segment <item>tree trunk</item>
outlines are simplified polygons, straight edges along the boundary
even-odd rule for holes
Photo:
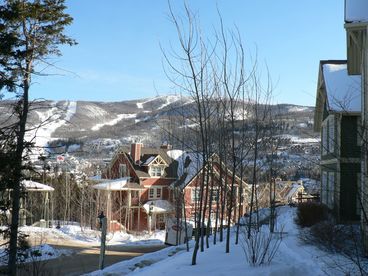
[[[17,133],[16,159],[14,171],[13,196],[12,194],[12,216],[10,228],[9,255],[8,267],[10,275],[16,275],[17,248],[18,232],[19,221],[20,201],[21,187],[23,159],[23,152],[25,144],[24,139],[29,106],[29,101],[28,97],[30,76],[29,74],[31,66],[31,62],[28,62],[23,82],[23,98],[21,99],[21,103],[22,108],[20,112],[19,123],[19,129]]]

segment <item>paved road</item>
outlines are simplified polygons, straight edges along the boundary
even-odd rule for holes
[[[66,275],[70,276],[79,275],[97,270],[98,269],[99,255],[99,247],[86,247],[85,245],[77,244],[74,245],[70,244],[62,245],[58,244],[52,246],[61,249],[71,249],[75,251],[74,255],[64,256],[56,259],[30,264],[22,268],[19,275],[23,276],[40,275]],[[130,259],[134,257],[139,256],[145,253],[153,252],[162,249],[165,245],[130,246],[123,246],[115,245],[113,246],[108,246],[106,251],[105,266],[108,266],[121,261]]]

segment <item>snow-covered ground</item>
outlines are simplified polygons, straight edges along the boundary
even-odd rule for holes
[[[124,275],[131,273],[130,275],[174,275],[178,276],[183,275],[252,275],[256,276],[260,275],[281,276],[294,275],[346,275],[347,270],[353,273],[348,275],[355,275],[348,263],[347,265],[347,260],[336,254],[330,254],[320,250],[314,246],[308,245],[299,240],[300,231],[294,222],[295,208],[285,206],[277,209],[278,214],[277,225],[277,229],[283,232],[282,239],[278,250],[274,258],[269,265],[257,266],[250,266],[246,260],[242,244],[236,245],[234,243],[235,236],[233,231],[231,238],[231,242],[230,253],[225,253],[225,241],[216,245],[211,244],[209,249],[205,249],[204,253],[198,252],[197,265],[191,265],[192,249],[186,253],[185,246],[171,247],[126,261],[118,263],[106,268],[102,271],[97,271],[89,275]],[[336,262],[344,263],[346,271],[345,272],[336,266]],[[268,230],[267,226],[263,226],[261,230],[267,232]],[[243,241],[244,237],[239,239]]]
[[[47,244],[39,244],[41,245],[33,246],[21,253],[23,257],[19,260],[23,263],[25,263],[37,261],[43,261],[61,257],[62,256],[70,255],[74,252],[73,251],[68,249],[57,249]],[[5,252],[5,250],[0,248],[0,265],[6,265],[8,261],[7,255]]]

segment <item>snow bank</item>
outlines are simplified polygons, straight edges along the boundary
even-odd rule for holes
[[[87,227],[82,228],[76,222],[75,226],[70,224],[61,226],[60,229],[52,228],[46,228],[27,226],[20,227],[20,231],[30,235],[30,238],[37,242],[41,241],[46,243],[48,239],[59,240],[67,240],[91,245],[92,246],[96,246],[100,245],[101,232]],[[165,231],[156,231],[151,234],[147,232],[140,235],[135,235],[124,232],[120,232],[108,233],[106,240],[108,245],[145,245],[160,244],[164,243],[165,237]]]
[[[185,246],[171,247],[152,253],[118,263],[106,268],[102,271],[98,271],[88,274],[93,276],[102,275],[124,275],[131,273],[130,275],[173,275],[177,276],[200,275],[249,275],[253,276],[264,275],[274,276],[281,275],[285,276],[290,275],[316,276],[321,275],[344,275],[344,273],[336,267],[336,261],[344,261],[345,265],[347,260],[341,260],[341,256],[329,254],[316,248],[316,247],[304,244],[299,239],[300,233],[299,228],[295,225],[294,220],[296,208],[286,206],[277,208],[278,217],[277,220],[276,231],[282,232],[282,239],[279,249],[270,265],[266,265],[257,267],[251,266],[246,261],[242,245],[234,245],[235,234],[233,230],[231,234],[231,242],[230,253],[225,253],[225,241],[216,245],[210,244],[210,248],[198,253],[196,266],[191,265],[192,250],[193,240],[191,243],[191,248],[190,252],[185,252]],[[268,228],[265,224],[260,230],[267,232]],[[240,241],[244,241],[241,235]]]
[[[60,258],[59,257],[73,254],[73,250],[65,249],[57,249],[47,244],[40,244],[42,245],[34,246],[24,251],[24,256],[20,262],[25,263],[37,261],[43,261],[56,258]],[[8,260],[7,255],[4,249],[0,249],[0,265],[6,265]]]

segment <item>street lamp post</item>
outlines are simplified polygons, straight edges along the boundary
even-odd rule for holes
[[[151,202],[149,207],[149,211],[148,215],[149,217],[149,221],[148,225],[149,224],[148,226],[149,230],[149,234],[151,234],[152,226],[152,222],[153,206],[154,206],[153,202]]]

